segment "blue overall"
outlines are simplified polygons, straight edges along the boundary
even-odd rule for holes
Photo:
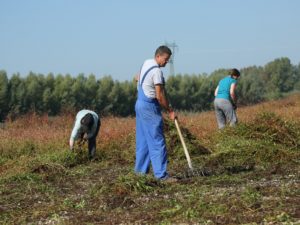
[[[155,178],[162,179],[168,177],[167,170],[167,155],[165,139],[163,132],[163,121],[160,107],[159,103],[157,99],[148,98],[144,93],[142,86],[144,80],[147,75],[153,68],[157,68],[159,66],[153,66],[145,73],[142,80],[138,85],[138,97],[135,105],[136,117],[136,157],[135,172],[145,174],[149,172],[150,162],[151,162]]]

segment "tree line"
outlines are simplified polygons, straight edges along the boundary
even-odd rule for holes
[[[127,116],[134,115],[134,106],[137,92],[135,80],[122,82],[113,80],[111,76],[105,76],[98,80],[93,74],[87,76],[80,74],[76,77],[69,75],[55,75],[51,73],[47,75],[38,74],[31,72],[25,77],[21,77],[20,74],[13,74],[9,79],[5,70],[0,70],[0,120],[3,121],[9,116],[13,118],[31,112],[42,114],[57,115],[61,113],[72,112],[85,108],[91,109],[96,111],[102,115],[108,115]],[[241,76],[238,82],[237,90],[238,100],[239,104],[246,105],[253,104],[267,100],[280,98],[288,93],[295,91],[300,91],[300,64],[296,65],[292,65],[289,58],[278,58],[262,67],[252,66],[241,69]],[[220,79],[228,75],[228,69],[219,69],[210,74],[179,74],[167,77],[166,88],[167,92],[172,105],[176,110],[201,111],[212,109],[214,97],[214,91]]]

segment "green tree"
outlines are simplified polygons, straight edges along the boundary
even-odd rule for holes
[[[112,91],[114,84],[114,82],[111,76],[106,76],[104,77],[98,81],[98,87],[96,97],[96,104],[97,102],[96,109],[97,111],[102,113],[103,114],[107,114],[112,111],[111,110],[113,106],[113,104],[110,100],[108,96],[109,96],[111,91]]]
[[[180,84],[182,80],[182,75],[180,74],[175,75],[177,76],[172,76],[168,77],[166,84],[166,91],[171,104],[174,109],[181,109],[182,107],[181,103],[183,98],[182,93],[179,93]]]
[[[294,90],[299,91],[300,91],[300,63],[296,66],[295,67],[295,71],[296,77],[294,86]]]
[[[88,108],[88,105],[86,99],[87,98],[86,87],[85,82],[86,84],[86,79],[84,76],[84,74],[79,74],[76,78],[71,88],[71,94],[74,98],[74,107],[77,111],[82,109],[83,108]]]
[[[90,74],[87,79],[85,83],[85,91],[86,95],[85,100],[85,104],[86,104],[88,108],[93,109],[95,110],[97,105],[97,99],[96,101],[98,87],[98,83],[95,76],[96,75]]]
[[[112,89],[108,96],[110,104],[111,104],[110,113],[114,114],[112,115],[117,115],[124,116],[126,115],[127,101],[127,97],[123,88],[119,81],[115,81]]]
[[[106,76],[96,81],[95,75],[91,74],[86,78],[82,73],[75,78],[68,74],[64,76],[59,73],[56,77],[51,73],[46,76],[30,72],[25,78],[21,78],[19,74],[14,74],[9,81],[5,71],[0,71],[0,118],[2,121],[9,112],[12,115],[20,115],[32,111],[40,113],[48,112],[51,115],[56,115],[61,112],[72,112],[84,108],[88,108],[96,111],[102,114],[111,114],[123,116],[134,115],[134,107],[137,92],[135,82],[124,82],[114,81],[111,76]],[[240,104],[253,104],[267,99],[279,97],[284,94],[296,90],[300,90],[300,64],[293,66],[288,58],[279,58],[269,63],[264,67],[260,67],[252,66],[241,70],[241,77],[238,82],[237,90]],[[172,76],[168,77],[166,84],[167,95],[173,107],[178,110],[204,111],[212,108],[214,97],[214,91],[220,80],[229,74],[229,70],[225,69],[219,69],[209,75],[205,74],[192,75],[188,74]]]
[[[267,64],[264,68],[264,74],[263,79],[266,85],[266,97],[270,99],[279,97],[283,94],[282,93],[291,91],[293,88],[295,80],[295,76],[292,64],[288,58],[279,58]]]
[[[59,101],[57,97],[54,93],[55,85],[55,79],[53,74],[51,73],[47,75],[47,76],[45,79],[45,88],[43,92],[43,112],[47,112],[50,115],[55,115],[59,113],[60,105]]]
[[[26,89],[25,82],[23,78],[21,78],[19,74],[13,74],[9,82],[10,91],[10,99],[9,106],[10,112],[12,116],[13,117],[26,113],[28,110],[25,103]]]
[[[40,113],[44,112],[43,111],[43,95],[45,84],[45,79],[43,75],[41,74],[37,75],[32,72],[31,71],[27,77],[26,76],[25,82],[26,92],[25,99],[26,109],[32,111]]]
[[[137,92],[135,83],[133,82],[135,81],[128,82],[130,81],[126,81],[120,84],[123,91],[125,99],[123,99],[124,101],[122,104],[121,102],[122,106],[123,114],[124,116],[133,115],[135,114],[135,112],[134,108],[137,96]]]
[[[55,81],[54,95],[56,99],[60,102],[59,109],[60,113],[61,111],[66,112],[72,111],[75,109],[76,101],[75,97],[73,95],[72,88],[74,81],[74,79],[68,74],[65,76],[63,76],[59,74],[56,78]]]
[[[200,111],[209,109],[213,100],[213,92],[215,88],[213,83],[210,78],[205,74],[195,75],[191,75],[185,74],[183,77],[180,73],[179,75],[169,77],[166,84],[166,89],[173,107],[179,110],[187,110]]]
[[[244,105],[254,104],[260,102],[264,100],[265,92],[265,85],[263,79],[262,81],[263,69],[264,68],[260,67],[252,66],[254,67],[249,67],[242,70],[241,69],[241,74],[242,74],[238,82],[237,89],[237,95],[240,103]]]
[[[214,97],[214,93],[216,86],[215,82],[209,77],[203,75],[198,77],[198,87],[199,87],[196,93],[194,94],[196,95],[195,100],[195,110],[198,111],[204,111],[212,108],[213,106]],[[196,103],[197,101],[197,105]]]
[[[9,110],[9,83],[6,72],[2,70],[0,72],[0,121],[3,121],[5,118]]]

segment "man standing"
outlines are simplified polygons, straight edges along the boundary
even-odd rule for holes
[[[219,129],[221,129],[225,127],[226,123],[230,123],[230,126],[234,126],[237,122],[237,118],[236,113],[235,111],[237,107],[236,102],[236,96],[235,92],[237,81],[240,75],[240,72],[236,69],[232,69],[230,72],[230,76],[228,76],[222,79],[219,83],[215,91],[215,97],[214,104],[217,121]]]
[[[154,59],[150,59],[145,61],[142,67],[137,81],[138,85],[138,97],[135,105],[136,117],[136,155],[135,172],[145,174],[149,172],[150,162],[151,162],[154,175],[157,179],[167,180],[171,180],[175,178],[170,178],[167,172],[167,154],[165,138],[163,132],[163,120],[161,112],[161,107],[167,110],[171,119],[175,120],[175,114],[166,97],[164,84],[165,82],[163,74],[160,68],[165,66],[172,54],[171,50],[166,46],[159,46],[156,51]]]
[[[99,131],[101,125],[99,116],[94,112],[90,110],[82,110],[77,113],[75,122],[74,127],[71,134],[69,144],[72,151],[74,147],[74,142],[78,139],[81,141],[88,141],[89,158],[91,159],[95,156],[96,146],[96,137]]]

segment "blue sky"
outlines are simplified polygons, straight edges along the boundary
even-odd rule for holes
[[[175,73],[210,73],[219,68],[241,68],[254,65],[262,66],[276,58],[289,57],[294,65],[300,63],[300,1],[295,0],[158,0],[23,0],[0,0],[0,69],[6,70],[9,76],[18,71],[23,77],[31,71],[38,73],[70,74],[75,76],[82,72],[86,75],[93,73],[98,79],[105,75],[109,75],[118,80],[131,80],[145,59],[152,58],[155,50],[158,46],[167,42],[175,42],[179,47],[175,55]],[[168,66],[163,71],[168,74]]]

